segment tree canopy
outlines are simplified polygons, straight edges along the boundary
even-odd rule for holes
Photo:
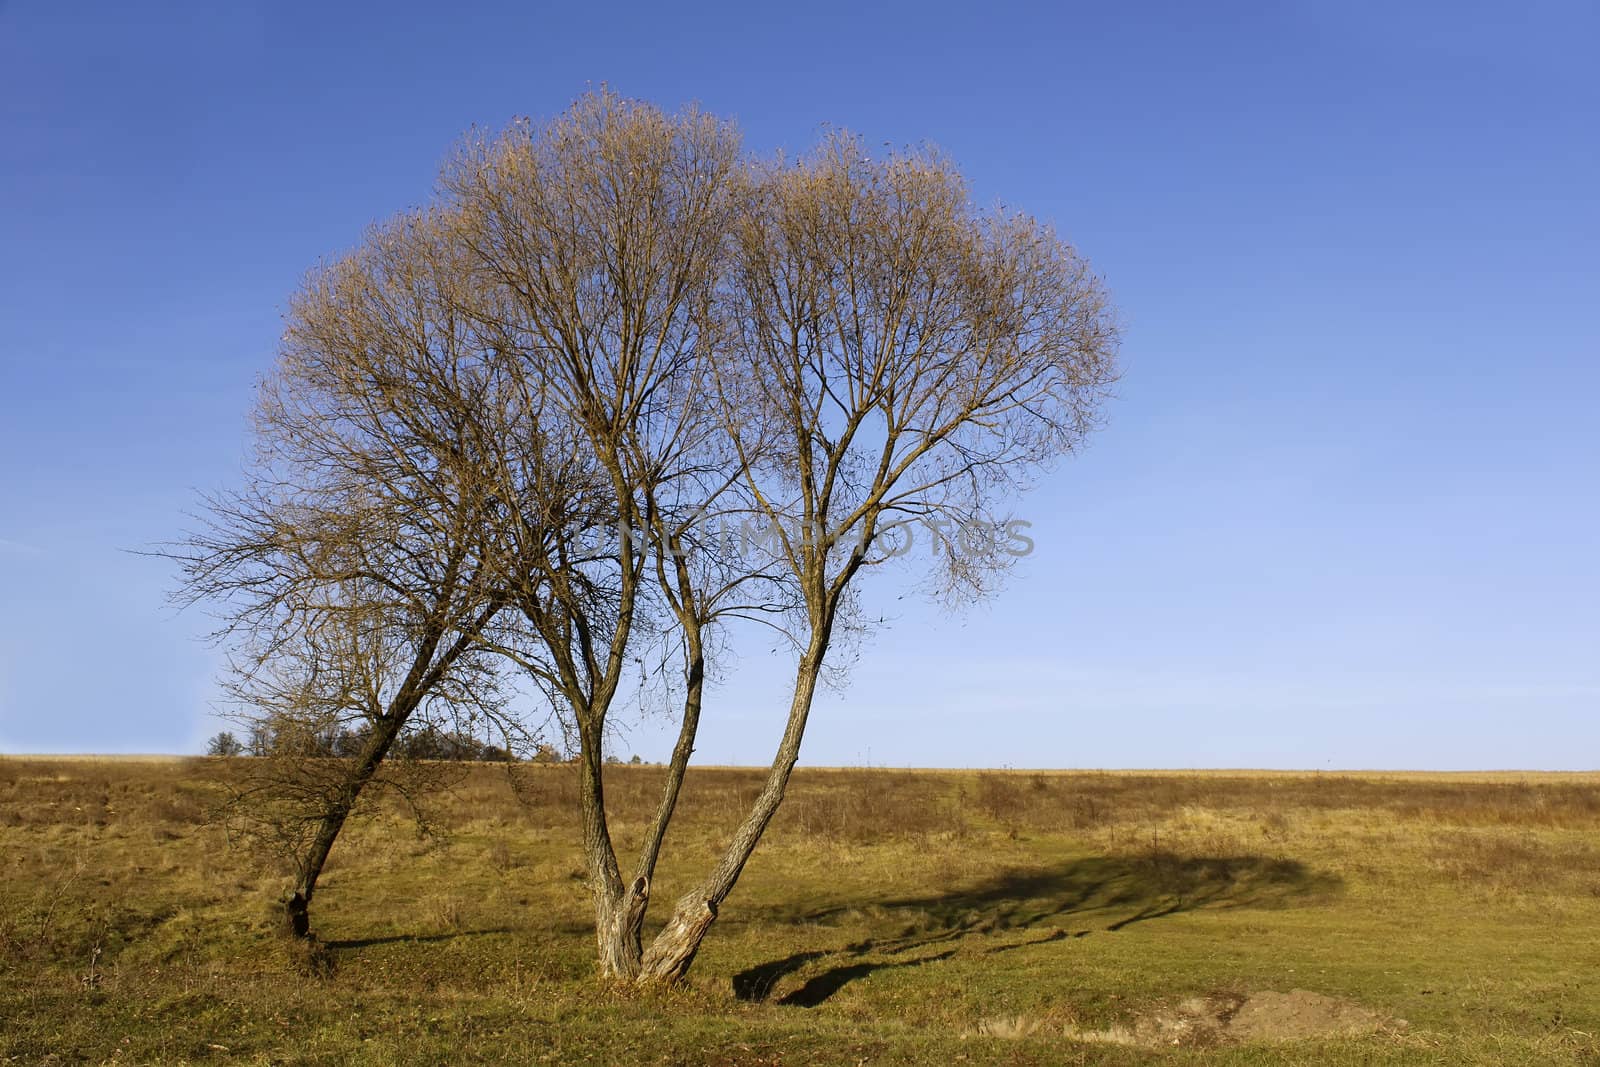
[[[545,716],[573,740],[580,778],[580,824],[594,898],[601,972],[644,982],[680,979],[782,800],[829,653],[853,626],[858,581],[880,567],[920,565],[932,588],[956,603],[989,593],[1014,560],[1003,538],[1017,494],[1094,430],[1116,372],[1117,325],[1103,284],[1049,225],[1019,212],[979,209],[954,164],[930,149],[872,155],[857,138],[835,133],[799,159],[751,157],[731,124],[691,109],[674,114],[601,91],[552,121],[468,138],[444,168],[435,202],[373,229],[358,248],[313,271],[291,304],[278,366],[263,386],[257,412],[258,459],[246,487],[208,500],[208,525],[176,550],[185,570],[181,596],[217,607],[235,666],[231,686],[247,718],[342,741],[339,751],[301,752],[294,781],[313,781],[288,921],[302,935],[320,869],[343,824],[392,752],[446,752],[448,740],[482,727],[535,743]],[[737,618],[771,625],[794,651],[795,680],[765,784],[710,872],[682,897],[648,949],[640,938],[652,881],[699,729],[707,677]],[[624,683],[635,676],[675,707],[679,730],[657,809],[630,865],[621,861],[605,804],[605,743]],[[909,552],[908,525],[922,528],[921,552]]]

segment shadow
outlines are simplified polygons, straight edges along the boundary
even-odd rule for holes
[[[1065,939],[1069,937],[1082,937],[1087,935],[1088,931],[1082,931],[1070,936],[1066,930],[1056,929],[1038,938],[1005,944],[996,946],[986,950],[985,955],[994,955],[1022,948],[1031,947]]]
[[[802,952],[747,969],[733,977],[734,994],[742,1000],[770,1000],[779,1004],[815,1008],[848,983],[882,969],[915,966],[948,959],[960,951],[989,955],[1104,932],[1117,932],[1135,924],[1197,909],[1272,908],[1326,900],[1343,890],[1342,878],[1313,871],[1297,861],[1254,856],[1186,857],[1159,851],[1132,857],[1088,857],[1050,868],[1011,870],[949,893],[849,902],[812,910],[788,909],[763,917],[764,921],[823,923],[863,917],[877,929],[873,936],[835,950]],[[773,998],[783,980],[831,960],[834,965],[809,978],[794,990]],[[974,937],[1006,937],[1005,942],[986,946],[967,943]],[[1088,925],[1072,933],[1059,925],[1073,918]],[[1040,935],[1017,940],[1013,935],[1035,931]]]
[[[877,971],[886,969],[913,967],[948,959],[954,956],[957,950],[952,948],[934,955],[905,961],[849,964],[837,966],[810,979],[799,988],[776,1001],[782,1005],[805,1007],[817,1007],[849,982]]]
[[[326,948],[336,950],[348,950],[402,943],[414,943],[421,944],[432,943],[514,932],[508,926],[475,930],[426,935],[404,934],[355,939],[331,940],[321,942]]]

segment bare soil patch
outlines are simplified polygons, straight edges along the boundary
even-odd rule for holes
[[[1069,1031],[1067,1036],[1080,1040],[1146,1046],[1209,1046],[1346,1037],[1403,1030],[1407,1023],[1343,998],[1295,989],[1286,993],[1271,991],[1189,998],[1175,1006],[1146,1014],[1127,1027],[1114,1027],[1101,1031]]]

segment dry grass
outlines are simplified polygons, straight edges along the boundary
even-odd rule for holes
[[[805,770],[704,950],[690,988],[662,996],[609,992],[591,982],[588,900],[573,829],[576,782],[571,767],[472,767],[434,805],[435,836],[420,837],[398,806],[379,805],[339,843],[316,905],[321,950],[292,959],[271,933],[283,872],[257,869],[208,816],[238,764],[186,761],[0,759],[0,840],[9,867],[0,892],[0,1054],[21,1061],[242,1062],[564,1061],[625,1062],[1014,1062],[1278,1062],[1223,1025],[1151,1029],[1186,1003],[1234,1004],[1300,989],[1411,1027],[1302,1040],[1304,1062],[1595,1062],[1600,1030],[1600,776]],[[670,901],[708,861],[760,786],[757,770],[694,769],[655,894]],[[619,767],[607,783],[622,848],[629,851],[656,799],[660,768]]]

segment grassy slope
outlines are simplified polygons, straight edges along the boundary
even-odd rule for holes
[[[1411,776],[801,771],[784,811],[707,941],[688,989],[648,994],[604,989],[593,981],[587,898],[572,834],[573,777],[565,768],[528,768],[519,804],[500,769],[473,767],[438,805],[439,835],[422,840],[398,812],[380,807],[338,846],[312,916],[337,968],[331,977],[309,976],[270,931],[280,875],[262,871],[204,820],[232,766],[193,762],[0,760],[0,959],[0,1055],[22,1062],[352,1062],[1097,1063],[1595,1063],[1600,1052],[1600,776]],[[1077,1040],[1196,994],[1295,989],[1338,995],[1410,1022],[1385,1034],[1287,1044],[1148,1049]],[[655,891],[656,919],[699,872],[758,785],[754,771],[694,771]],[[621,767],[612,778],[620,838],[634,840],[660,771]],[[985,1037],[997,1020],[1026,1036]]]

